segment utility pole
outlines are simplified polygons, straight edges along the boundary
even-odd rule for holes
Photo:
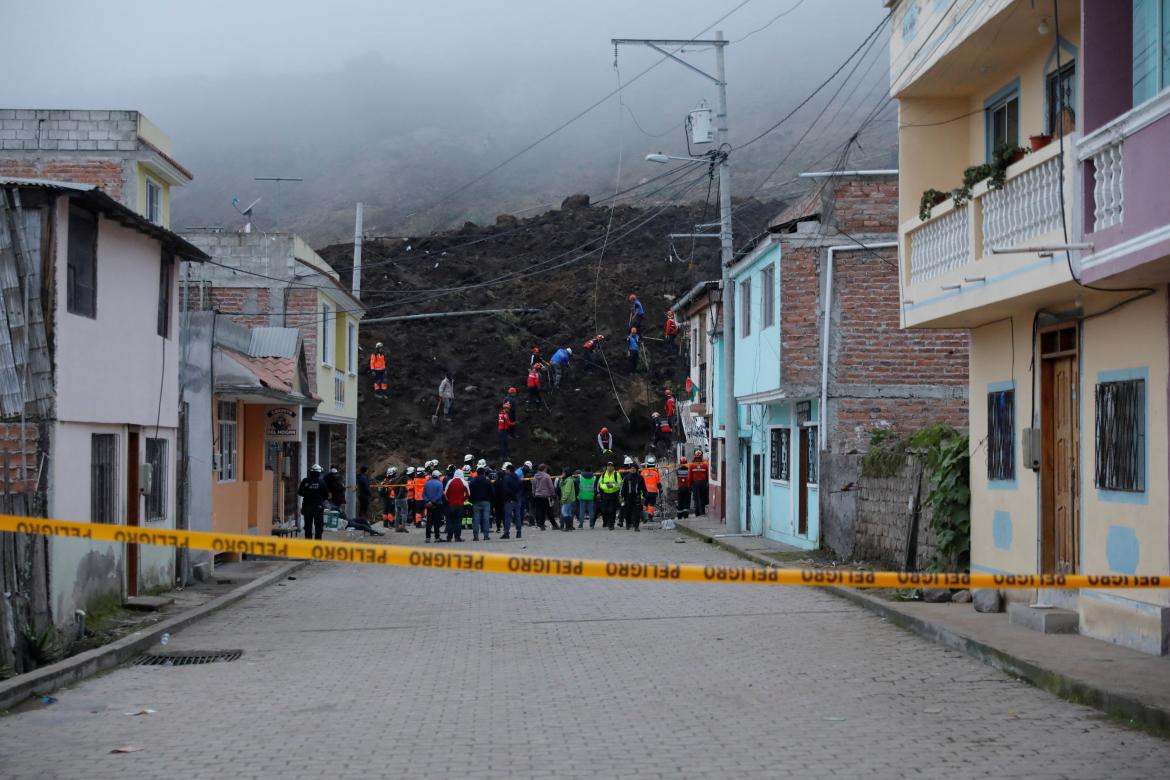
[[[360,301],[362,265],[363,203],[357,202],[356,207],[353,258],[351,277],[351,290],[354,297]],[[355,486],[357,473],[356,453],[357,437],[357,420],[346,425],[346,456],[345,477],[347,486]],[[347,512],[350,517],[356,516],[356,490],[352,492],[347,491]],[[359,369],[355,366],[350,368],[357,374]],[[355,347],[355,358],[357,352]]]
[[[729,159],[728,126],[724,49],[728,42],[721,31],[716,31],[714,39],[700,40],[645,39],[611,39],[614,46],[625,44],[645,45],[713,82],[718,89],[718,104],[716,120],[716,149],[709,153],[709,159],[717,163],[719,180],[722,312],[723,368],[724,467],[721,476],[725,491],[725,504],[723,508],[729,533],[742,533],[742,515],[740,511],[740,468],[738,430],[738,411],[735,398],[734,375],[735,332],[734,327],[735,295],[730,270],[733,259],[731,192]],[[685,46],[712,46],[715,50],[717,75],[713,76],[675,55]],[[652,155],[659,163],[670,159],[663,155]],[[674,51],[668,51],[665,47],[676,47]]]

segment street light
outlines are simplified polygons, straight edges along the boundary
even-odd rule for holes
[[[694,162],[710,162],[710,158],[702,158],[666,155],[662,153],[653,153],[645,155],[645,161],[663,164],[672,160]]]

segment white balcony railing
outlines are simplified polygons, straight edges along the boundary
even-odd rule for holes
[[[1050,158],[1006,181],[1002,189],[990,189],[982,197],[982,240],[985,253],[994,248],[1021,246],[1026,240],[1061,228],[1061,157]]]
[[[969,209],[961,206],[925,223],[922,227],[910,234],[909,239],[911,282],[915,284],[951,271],[969,261],[971,254],[969,216]]]
[[[1094,183],[1093,190],[1093,233],[1098,231],[1122,223],[1124,202],[1123,191],[1123,169],[1122,142],[1118,141],[1099,150],[1092,157]]]

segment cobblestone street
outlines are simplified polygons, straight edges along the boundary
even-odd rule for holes
[[[1170,762],[1170,743],[1127,728],[1092,710],[1054,698],[974,661],[925,642],[836,597],[810,589],[580,580],[315,563],[280,585],[269,588],[173,637],[168,650],[243,649],[239,661],[181,668],[125,667],[58,693],[58,703],[0,719],[0,776],[7,778],[218,778],[759,777],[1125,777],[1163,777]],[[490,550],[633,560],[739,563],[724,551],[662,531],[526,531],[524,540],[477,545]],[[109,753],[124,744],[142,749],[129,755]],[[145,707],[156,714],[127,716]],[[406,539],[421,545],[417,530]]]

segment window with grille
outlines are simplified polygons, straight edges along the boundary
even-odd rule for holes
[[[775,312],[775,276],[773,267],[769,267],[764,269],[761,275],[761,282],[762,288],[761,292],[762,314],[762,318],[761,329],[768,328],[774,324]]]
[[[118,461],[119,457],[118,438],[117,434],[92,434],[91,441],[91,522],[113,524],[118,523]]]
[[[773,428],[770,433],[770,479],[781,481],[790,481],[790,475],[791,431],[786,428]]]
[[[751,333],[751,284],[750,279],[745,279],[741,284],[741,297],[739,317],[741,324],[741,337],[748,337]]]
[[[218,401],[218,434],[217,453],[218,459],[217,478],[219,482],[230,482],[235,481],[237,468],[237,404],[233,401]]]
[[[161,522],[166,520],[167,512],[166,498],[167,494],[167,462],[168,443],[166,439],[147,438],[145,444],[145,462],[151,466],[151,480],[150,489],[145,496],[145,517],[147,522]]]
[[[343,410],[345,407],[345,396],[346,382],[345,377],[339,374],[334,376],[334,385],[335,407],[338,410]]]
[[[92,318],[96,318],[96,251],[98,227],[97,217],[93,213],[77,207],[71,207],[69,218],[67,253],[67,312]]]
[[[1144,492],[1145,421],[1144,416],[1144,379],[1098,383],[1096,387],[1096,468],[1095,481],[1097,488],[1104,490]]]
[[[818,443],[818,427],[808,427],[808,449],[807,453],[808,465],[808,473],[805,480],[807,484],[814,485],[818,483],[819,475],[819,463],[818,458],[819,454]]]
[[[987,479],[999,481],[1010,481],[1015,479],[1014,460],[1014,389],[988,393],[987,423],[988,427],[987,442]]]
[[[1075,61],[1063,63],[1059,70],[1048,74],[1046,78],[1047,130],[1049,134],[1058,135],[1061,131],[1061,113],[1063,109],[1068,108],[1072,109],[1075,105]]]

